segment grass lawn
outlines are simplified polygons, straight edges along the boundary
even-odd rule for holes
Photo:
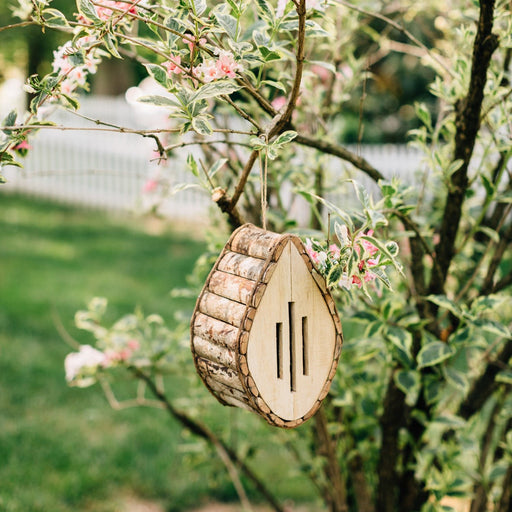
[[[170,230],[156,235],[147,234],[142,221],[110,218],[102,214],[0,193],[0,512],[123,511],[117,497],[127,495],[157,500],[170,512],[184,510],[209,498],[234,499],[234,492],[222,466],[215,460],[206,463],[194,454],[194,443],[164,411],[153,409],[111,410],[99,386],[84,390],[66,387],[62,360],[71,349],[58,333],[55,322],[56,314],[70,335],[82,343],[90,342],[86,335],[73,327],[73,315],[95,295],[109,298],[109,315],[112,321],[139,306],[147,313],[160,313],[171,326],[174,309],[193,308],[193,301],[171,299],[169,293],[173,288],[185,286],[185,277],[203,248],[202,242]],[[291,463],[273,440],[276,431],[248,413],[222,407],[210,398],[212,414],[206,416],[213,428],[225,429],[228,422],[240,448],[259,435],[264,448],[253,456],[252,464],[281,498],[310,501],[315,493],[302,477],[286,478],[286,469]],[[175,396],[186,396],[190,374],[186,379],[177,377],[171,383]]]

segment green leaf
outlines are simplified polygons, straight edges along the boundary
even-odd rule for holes
[[[330,33],[325,30],[316,22],[312,20],[307,20],[306,23],[306,33],[307,37],[330,37]]]
[[[487,196],[491,198],[495,195],[496,191],[496,187],[495,186],[488,177],[481,173],[480,178],[486,190]]]
[[[360,238],[368,241],[377,247],[382,254],[387,257],[398,272],[404,277],[404,274],[402,269],[402,265],[396,260],[395,255],[391,253],[385,244],[381,243],[381,241],[371,236],[365,235],[361,235]]]
[[[201,86],[195,93],[191,99],[191,101],[196,101],[224,95],[228,95],[240,89],[239,85],[231,81],[223,80],[219,81],[211,82]]]
[[[79,49],[68,55],[69,60],[72,66],[76,67],[83,66],[85,63],[85,56],[83,50]]]
[[[448,359],[453,355],[454,351],[448,344],[440,341],[434,341],[423,346],[417,357],[418,367],[420,368],[434,366]]]
[[[341,277],[343,270],[342,266],[340,265],[335,265],[329,272],[326,279],[328,287],[331,287],[337,284]]]
[[[499,243],[500,239],[499,233],[492,229],[486,226],[479,226],[477,230],[478,232],[482,232],[483,233],[491,240],[497,243]]]
[[[273,145],[279,146],[282,145],[286,144],[292,141],[297,136],[297,132],[296,132],[292,130],[288,130],[279,135],[273,143]]]
[[[191,188],[198,188],[199,186],[198,184],[194,183],[179,183],[181,184],[176,184],[169,192],[169,196],[173,196],[177,194],[178,193]]]
[[[194,12],[197,16],[201,16],[205,11],[207,7],[207,5],[206,0],[191,0],[191,2],[193,6]]]
[[[228,14],[217,12],[215,15],[220,25],[228,35],[232,39],[236,41],[238,38],[237,30],[238,32],[238,24],[236,19],[232,16]]]
[[[503,370],[496,375],[496,381],[510,385],[512,385],[512,370]]]
[[[16,110],[11,110],[8,114],[4,119],[2,123],[3,126],[15,126],[16,121],[17,117],[17,113]],[[12,132],[12,130],[8,130],[4,129],[2,130],[6,135],[10,135]]]
[[[80,14],[91,21],[95,24],[99,24],[103,23],[101,19],[97,16],[96,10],[94,6],[90,0],[77,0],[77,7]]]
[[[68,104],[73,110],[79,110],[80,106],[80,105],[79,101],[75,98],[69,95],[65,94],[61,94],[62,97]]]
[[[269,62],[273,61],[280,60],[282,59],[282,55],[279,52],[270,50],[267,47],[263,46],[259,46],[258,49],[260,52],[263,58],[264,62]]]
[[[194,157],[190,152],[187,157],[187,165],[194,176],[199,177],[199,172],[198,165]]]
[[[445,174],[446,177],[451,177],[454,173],[460,169],[463,164],[463,160],[461,159],[457,159],[449,164],[444,174]]]
[[[282,82],[280,82],[272,80],[264,80],[260,83],[272,87],[282,91],[286,93],[286,88]]]
[[[354,231],[354,225],[352,220],[349,214],[338,207],[333,203],[307,190],[300,189],[296,192],[303,196],[306,200],[312,204],[320,203],[324,205],[327,209],[329,211],[339,217],[340,220],[345,224],[346,224],[350,231]]]
[[[435,304],[441,308],[446,309],[453,313],[457,318],[463,318],[463,312],[455,302],[449,299],[444,295],[430,295],[425,298]]]
[[[393,289],[390,281],[384,270],[381,268],[373,267],[370,271],[376,276],[378,280],[384,284],[389,290]]]
[[[496,335],[500,337],[511,338],[512,336],[510,330],[504,325],[500,323],[493,320],[485,319],[478,319],[473,321],[473,325],[481,329],[485,332]]]
[[[144,65],[145,66],[150,76],[158,83],[167,89],[167,74],[163,67],[159,65],[149,63]]]
[[[259,30],[254,30],[252,34],[253,39],[255,43],[258,48],[265,48],[269,45],[270,39],[268,35],[265,31]]]
[[[63,13],[56,9],[53,8],[43,9],[42,14],[44,18],[45,25],[52,28],[63,28],[69,27],[69,23]]]
[[[208,172],[209,178],[213,178],[216,174],[225,164],[228,160],[227,158],[224,158],[217,160],[212,166]]]
[[[456,388],[465,393],[469,390],[469,381],[465,373],[459,371],[455,369],[450,367],[445,367],[444,372],[445,376],[448,382]]]
[[[260,150],[265,148],[268,146],[267,145],[263,140],[258,137],[255,136],[250,138],[249,143],[252,148],[256,150]]]
[[[266,18],[271,21],[274,19],[274,11],[272,7],[267,1],[268,0],[258,0],[258,6],[260,11],[263,15]]]
[[[118,51],[117,49],[118,43],[117,38],[111,34],[107,32],[104,37],[103,41],[104,41],[105,46],[110,54],[116,58],[121,59],[122,59],[122,57]]]
[[[458,416],[447,413],[445,413],[434,419],[435,423],[437,423],[454,428],[463,428],[468,423],[464,419]]]
[[[386,334],[389,341],[398,348],[402,350],[409,356],[411,356],[412,338],[411,334],[406,330],[396,326],[390,326],[387,330]]]
[[[352,183],[354,187],[356,194],[356,196],[359,201],[364,208],[369,208],[371,207],[369,195],[365,187],[356,181],[354,180],[350,180]]]
[[[209,123],[202,117],[197,117],[193,119],[192,120],[192,129],[197,133],[201,135],[211,135],[213,132],[211,127]]]
[[[174,48],[176,41],[181,38],[181,34],[184,34],[186,31],[186,25],[179,19],[173,14],[165,19],[163,24],[168,28],[173,31],[168,33],[168,44],[171,49]],[[174,34],[173,32],[178,32]]]
[[[421,389],[421,377],[419,372],[414,370],[398,370],[393,375],[396,386],[406,395],[406,401],[407,405],[412,406],[416,403]]]
[[[162,96],[158,95],[149,95],[145,96],[142,96],[136,99],[138,102],[150,104],[157,106],[161,106],[174,107],[181,108],[181,105],[177,102],[167,97]]]
[[[428,109],[425,104],[421,103],[416,103],[415,106],[416,113],[417,117],[421,120],[423,124],[429,128],[432,128],[432,123],[430,111]]]

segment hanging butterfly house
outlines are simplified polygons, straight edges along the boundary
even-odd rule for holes
[[[313,264],[300,239],[292,234],[278,234],[263,230],[251,224],[244,224],[233,233],[216,262],[197,301],[191,323],[191,345],[197,371],[207,387],[221,403],[251,410],[263,416],[270,424],[290,428],[296,427],[314,415],[327,394],[335,374],[342,345],[341,325],[334,302],[325,285],[324,279],[315,272]]]

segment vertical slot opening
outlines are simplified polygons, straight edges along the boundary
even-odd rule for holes
[[[295,362],[296,359],[295,354],[295,340],[294,317],[294,303],[289,301],[288,306],[288,313],[289,335],[289,343],[290,365],[289,372],[290,370],[290,391],[295,393],[296,389],[296,385]]]
[[[308,319],[305,315],[302,318],[302,365],[303,375],[305,376],[309,375],[309,360],[308,356],[309,352],[308,327]]]
[[[278,380],[283,378],[283,351],[282,328],[282,323],[276,323],[276,356],[277,376]]]

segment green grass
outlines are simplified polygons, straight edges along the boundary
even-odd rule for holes
[[[128,494],[159,501],[170,511],[181,511],[211,497],[229,500],[236,496],[221,464],[213,456],[208,460],[198,457],[193,448],[204,449],[183,433],[179,425],[161,410],[151,409],[112,410],[98,385],[85,390],[66,387],[62,360],[71,349],[58,333],[55,321],[57,315],[71,336],[83,344],[90,341],[89,336],[73,327],[73,315],[95,295],[109,298],[109,318],[113,321],[138,305],[147,313],[160,313],[171,326],[175,309],[193,308],[193,302],[171,299],[169,293],[173,288],[185,286],[185,278],[204,246],[196,239],[166,229],[159,236],[148,234],[143,221],[110,218],[102,214],[4,194],[0,194],[0,512],[45,512],[78,511],[112,512],[120,510],[116,497]],[[239,449],[255,442],[261,447],[251,457],[251,464],[281,498],[309,502],[315,493],[303,477],[285,477],[292,461],[275,440],[275,431],[253,415],[220,406],[208,395],[209,411],[192,406],[190,410],[207,419],[216,431],[236,436]],[[172,396],[184,397],[193,375],[171,379]]]

